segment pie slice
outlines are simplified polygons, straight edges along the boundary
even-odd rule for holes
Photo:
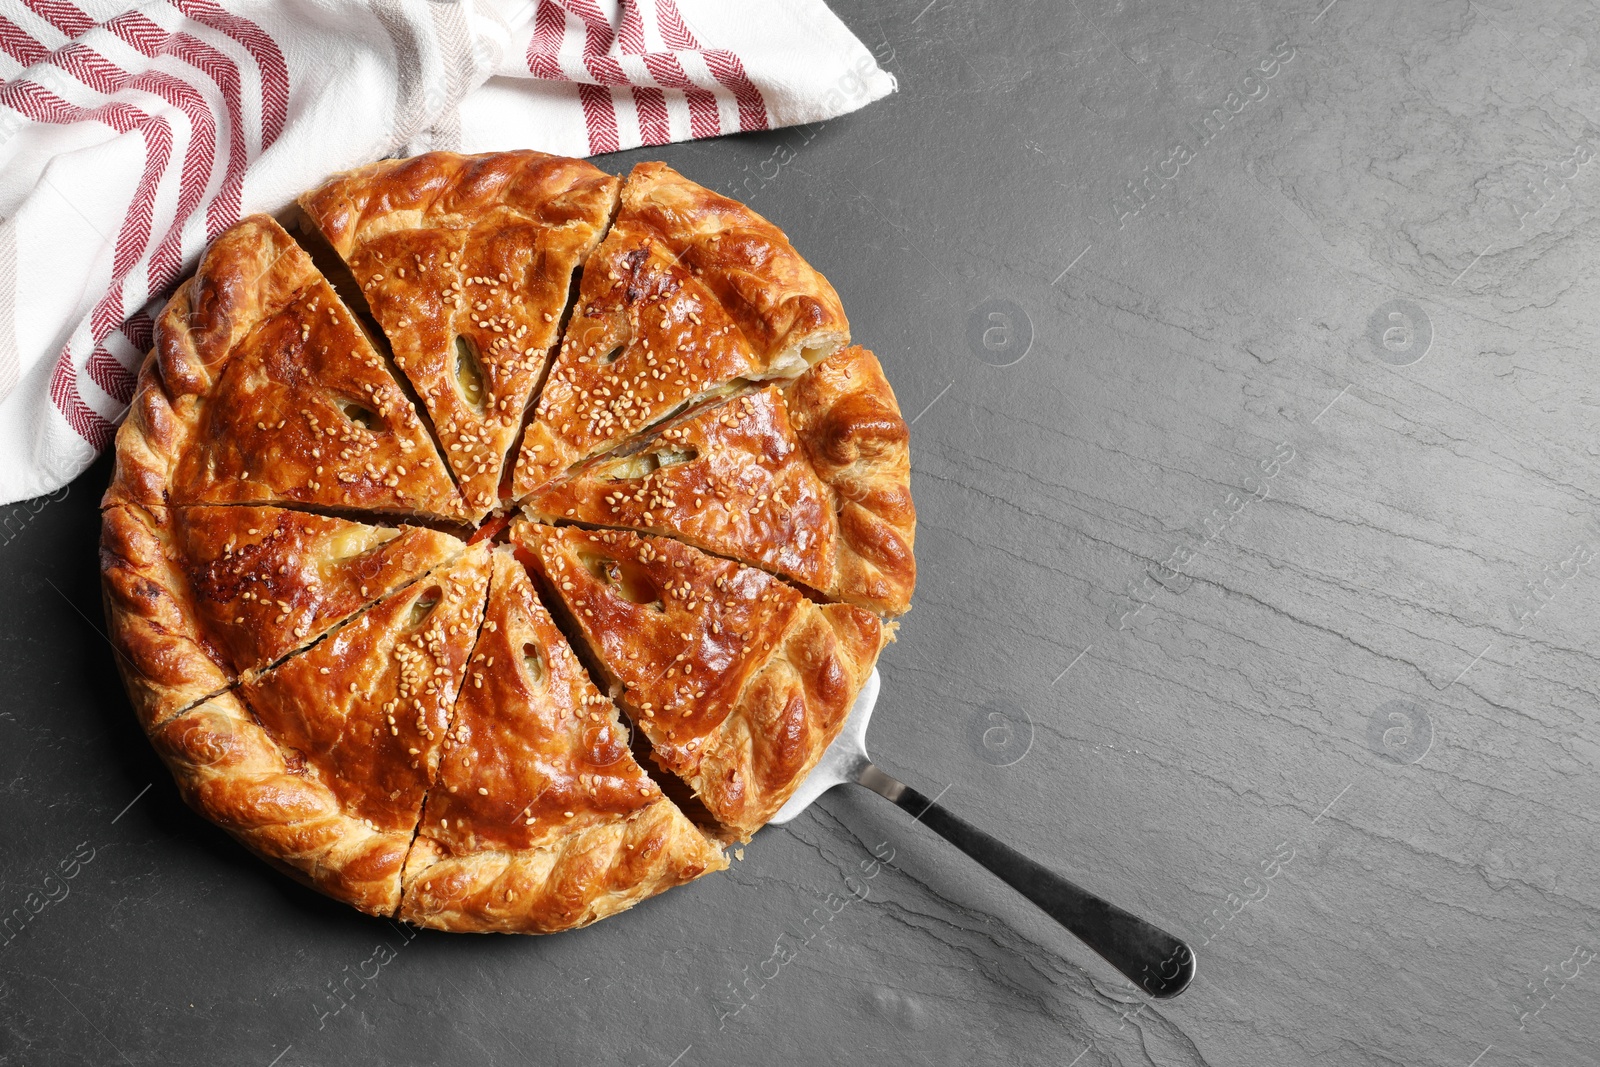
[[[578,301],[522,445],[512,488],[522,497],[582,459],[608,450],[685,406],[714,395],[738,380],[793,377],[848,341],[848,326],[833,288],[796,253],[779,230],[746,207],[692,183],[662,164],[639,164],[624,185],[615,224],[584,270]]]
[[[177,510],[177,547],[183,560],[196,616],[224,663],[240,676],[249,674],[313,642],[365,606],[458,557],[466,546],[461,540],[427,528],[374,526],[337,518],[265,506],[197,506]]]
[[[147,505],[211,503],[287,503],[457,517],[464,514],[462,502],[436,448],[405,393],[356,320],[299,247],[270,217],[253,215],[220,236],[203,257],[196,275],[180,287],[157,321],[154,356],[146,362],[129,419],[118,435],[118,471],[106,498]]]
[[[375,858],[361,874],[371,888],[357,905],[376,913],[393,914],[399,903],[402,866],[419,818],[481,619],[487,590],[487,547],[471,546],[454,562],[378,602],[312,647],[241,685],[237,692],[269,737],[279,746],[291,771],[315,780],[332,794],[341,812],[384,837],[381,870]]]
[[[907,611],[916,576],[912,548],[915,518],[909,487],[908,430],[874,356],[857,346],[837,353],[781,391],[776,385],[696,410],[616,453],[587,461],[532,494],[523,509],[537,519],[636,529],[677,538],[702,549],[777,572],[825,594],[888,616]]]
[[[538,490],[523,503],[528,515],[553,522],[569,520],[596,526],[626,527],[678,538],[697,547],[775,571],[825,591],[835,567],[835,528],[827,489],[815,475],[793,431],[782,392],[774,385],[757,392],[701,407],[618,452],[584,462]]]
[[[627,730],[611,701],[597,690],[540,601],[522,564],[505,548],[492,553],[493,574],[485,617],[416,840],[406,866],[400,918],[419,925],[451,930],[549,933],[585,925],[728,864],[722,854],[661,792],[630,755]]]
[[[884,626],[874,614],[847,604],[817,605],[768,573],[708,555],[679,542],[622,531],[592,532],[572,527],[551,527],[520,520],[511,526],[512,542],[528,550],[545,585],[584,642],[615,697],[651,744],[654,762],[683,779],[730,837],[745,841],[782,806],[839,731],[886,638]]]
[[[473,517],[482,517],[497,503],[501,473],[555,342],[576,269],[596,246],[616,205],[620,181],[585,162],[528,151],[475,156],[435,152],[412,159],[383,161],[343,174],[300,200],[305,212],[348,266],[390,343],[396,361],[425,403]]]
[[[150,730],[152,744],[170,769],[186,802],[200,814],[221,826],[262,858],[302,883],[374,915],[392,915],[399,898],[399,875],[413,834],[383,827],[351,808],[324,767],[277,740],[231,691],[197,705]]]

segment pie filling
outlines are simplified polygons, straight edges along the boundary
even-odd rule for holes
[[[189,577],[219,607],[201,619],[211,640],[226,626],[272,630],[227,638],[234,691],[283,752],[292,773],[313,774],[334,790],[353,819],[409,840],[393,873],[401,918],[426,905],[432,875],[476,848],[500,855],[555,848],[551,833],[583,823],[585,810],[637,822],[653,804],[673,809],[705,836],[706,856],[679,857],[661,886],[723,864],[721,844],[748,839],[753,825],[731,817],[764,783],[738,780],[742,771],[710,758],[764,741],[734,738],[723,720],[735,696],[764,680],[772,646],[751,646],[759,633],[788,635],[801,615],[837,600],[824,592],[838,519],[815,475],[798,471],[792,433],[767,424],[782,415],[782,394],[763,381],[796,378],[839,347],[799,347],[737,368],[723,381],[684,376],[613,439],[598,459],[572,454],[560,478],[535,492],[512,492],[586,292],[592,254],[608,245],[620,212],[615,200],[602,228],[572,266],[562,307],[522,408],[495,414],[494,374],[481,339],[460,332],[447,344],[443,370],[453,403],[477,418],[500,417],[514,425],[491,510],[467,504],[468,518],[404,508],[342,507],[300,499],[176,502],[185,522],[249,507],[327,529],[315,552],[329,590],[321,609],[275,599],[269,588],[274,556],[244,580],[228,568],[239,552],[271,553],[255,528]],[[454,488],[469,489],[411,368],[400,362],[358,275],[308,217],[295,237],[330,288],[325,291],[361,329],[420,424]],[[562,567],[570,563],[628,626],[667,654],[700,594],[699,644],[666,656],[666,672],[643,670],[586,618],[596,602],[577,599]],[[335,572],[432,536],[455,544],[422,570],[351,582]],[[349,434],[382,433],[389,419],[371,397],[358,392],[330,398]],[[724,600],[673,582],[674,540],[651,549],[641,532],[676,538]],[[626,335],[593,360],[601,368],[631,359],[639,373],[665,379],[648,344]],[[753,419],[734,468],[711,470],[720,433],[739,434],[731,414]],[[593,534],[590,547],[540,548],[612,524],[633,533]],[[694,311],[654,308],[659,328],[701,322]],[[778,765],[803,778],[805,754],[768,753]],[[568,509],[558,488],[581,474],[588,481]],[[628,839],[611,862],[626,863],[644,839]],[[875,640],[877,620],[851,619],[851,626]],[[739,514],[727,503],[758,496],[760,504]],[[527,887],[507,874],[506,904]],[[256,614],[226,607],[230,596],[247,598]],[[478,903],[491,929],[499,899]],[[506,527],[518,503],[534,518]]]

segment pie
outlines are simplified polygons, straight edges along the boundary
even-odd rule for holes
[[[269,216],[248,217],[218,237],[158,318],[102,506],[101,570],[110,633],[133,708],[189,804],[288,875],[364,911],[444,930],[548,933],[586,925],[727,865],[726,848],[748,840],[789,798],[835,738],[916,584],[908,430],[876,357],[854,345],[838,296],[770,221],[654,162],[618,179],[581,160],[514,152],[383,161],[338,176],[300,199],[294,234]]]

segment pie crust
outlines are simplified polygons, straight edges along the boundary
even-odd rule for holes
[[[362,910],[444,930],[542,933],[581,927],[726,865],[724,845],[748,840],[793,793],[835,736],[910,598],[916,577],[907,427],[875,356],[854,346],[838,296],[770,221],[658,164],[641,164],[622,180],[579,160],[518,152],[384,161],[340,175],[303,197],[299,240],[268,216],[249,217],[219,236],[158,318],[102,506],[101,569],[109,632],[134,710],[189,804],[282,871]]]

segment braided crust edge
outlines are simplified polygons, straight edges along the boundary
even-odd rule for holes
[[[413,834],[409,831],[377,831],[362,820],[345,814],[331,790],[316,779],[315,772],[292,763],[233,693],[225,693],[177,716],[149,731],[152,744],[168,766],[187,804],[201,815],[224,828],[250,850],[304,884],[372,915],[393,915],[400,902],[400,875]]]
[[[585,161],[529,150],[471,155],[437,151],[405,159],[385,160],[336,174],[317,189],[300,196],[299,203],[337,253],[347,258],[358,245],[397,230],[427,229],[432,227],[469,228],[495,208],[504,208],[525,219],[553,226],[580,220],[594,205],[585,202],[598,198],[614,207],[621,180]],[[598,232],[588,244],[592,249],[604,232]]]
[[[588,826],[544,847],[521,850],[484,850],[460,856],[444,856],[429,838],[419,837],[406,865],[404,891],[399,917],[416,925],[456,932],[553,933],[581,927],[629,908],[640,901],[729,865],[720,848],[707,840],[669,800],[659,799],[625,819]]]
[[[106,508],[118,503],[128,503],[148,509],[166,506],[168,488],[188,437],[192,420],[177,413],[161,379],[157,355],[154,351],[148,354],[139,371],[134,396],[125,419],[116,434],[114,446],[115,462],[112,476],[100,507]],[[171,301],[185,300],[190,283],[185,281]]]
[[[635,166],[622,187],[622,211],[633,213],[639,222],[655,230],[671,252],[719,298],[772,376],[794,376],[850,342],[849,324],[839,297],[827,279],[798,254],[781,229],[745,205],[692,182],[662,162],[644,162]]]
[[[118,503],[103,510],[99,555],[108,638],[117,654],[118,669],[141,724],[149,731],[189,707],[226,689],[234,679],[207,645],[199,629],[187,581],[174,551],[169,510]]]
[[[707,739],[697,769],[686,779],[710,811],[735,839],[747,842],[787,801],[838,735],[889,634],[876,615],[848,604],[806,605],[794,614],[771,654],[746,682],[733,709],[716,733]]]
[[[834,580],[827,593],[885,615],[896,616],[908,611],[916,580],[914,549],[916,513],[910,490],[909,430],[877,358],[861,346],[852,346],[823,361],[787,388],[791,421],[815,471],[834,496],[839,531]]]

